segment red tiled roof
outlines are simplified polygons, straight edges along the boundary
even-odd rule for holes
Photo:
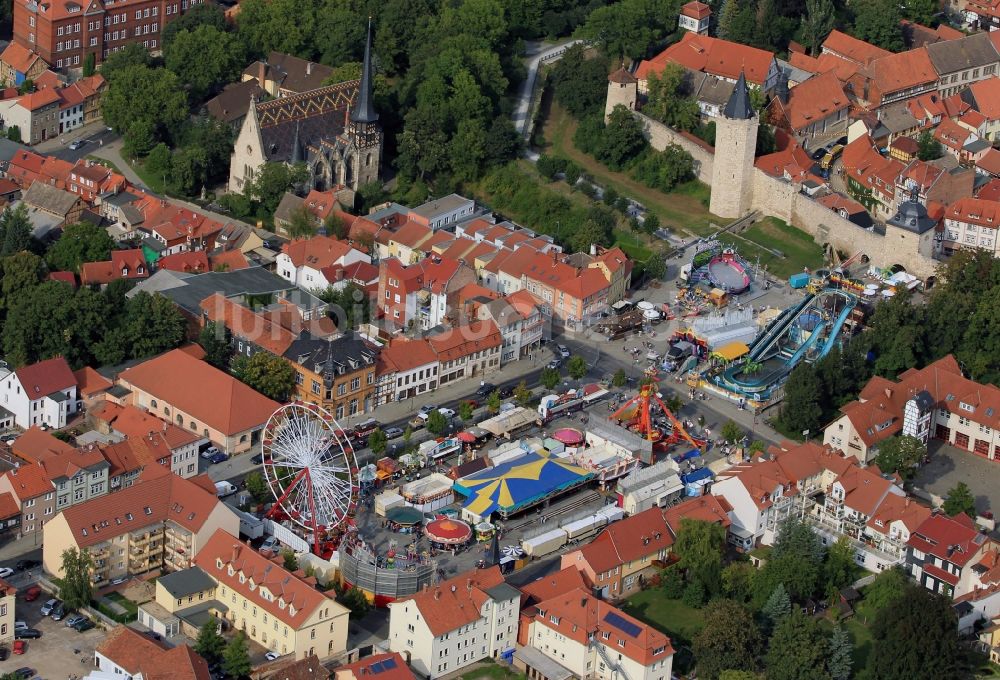
[[[152,433],[162,436],[171,450],[196,442],[200,437],[191,431],[160,419],[147,412],[132,405],[120,406],[111,402],[104,402],[102,410],[90,410],[90,417],[100,419],[132,440],[147,437]]]
[[[1000,78],[989,78],[989,79],[978,81],[970,85],[969,88],[976,104],[976,109],[989,120],[996,120],[1000,119]]]
[[[682,520],[687,519],[704,522],[715,523],[727,528],[732,523],[727,513],[732,509],[724,497],[709,494],[689,499],[682,502],[663,511],[664,518],[667,525],[676,536],[680,532]]]
[[[6,472],[4,476],[9,480],[12,492],[23,505],[24,501],[41,496],[54,491],[54,487],[42,467],[36,464],[27,464]]]
[[[379,364],[378,374],[397,372],[405,372],[429,364],[435,364],[439,361],[437,355],[427,340],[403,340],[394,341],[380,351],[378,360]]]
[[[852,199],[837,193],[832,193],[817,199],[817,202],[830,209],[838,212],[842,210],[851,215],[868,212],[863,206]]]
[[[945,216],[946,219],[973,225],[988,229],[995,230],[1000,226],[1000,203],[993,201],[988,201],[977,198],[962,198],[948,206]]]
[[[384,680],[408,680],[416,678],[400,654],[395,652],[376,654],[351,664],[336,667],[333,672],[335,677],[339,679],[343,673],[345,677],[352,677],[358,680],[367,680],[371,679]],[[395,662],[390,669],[380,666],[376,671],[372,667],[391,659]]]
[[[838,477],[835,483],[843,487],[845,492],[844,503],[845,507],[853,509],[866,516],[871,516],[892,486],[892,482],[882,477],[878,468],[874,467],[867,468],[853,467]]]
[[[82,263],[80,274],[81,283],[85,285],[98,284],[106,284],[118,279],[141,279],[149,277],[149,268],[142,249],[132,249],[128,250],[113,250],[109,261]]]
[[[537,252],[520,247],[513,256],[503,263],[502,270],[510,276],[517,278],[522,275],[544,286],[552,288],[578,300],[584,300],[610,288],[609,280],[600,269],[587,267],[577,268],[562,261],[556,256]],[[523,259],[518,257],[519,252],[526,254]]]
[[[930,516],[931,510],[907,497],[894,494],[888,494],[879,505],[868,521],[867,526],[873,530],[883,534],[888,534],[893,522],[899,521],[906,527],[907,531],[912,533]]]
[[[219,529],[198,552],[193,562],[216,580],[227,586],[293,630],[299,630],[317,615],[316,611],[321,607],[331,607],[334,611],[346,614],[347,610],[333,599],[315,588],[315,579],[303,577],[300,572],[290,572],[274,561],[268,559],[235,537]],[[260,594],[263,588],[270,592],[272,598],[266,598]]]
[[[875,95],[872,99],[875,104],[881,104],[881,97],[900,91],[937,82],[937,73],[925,48],[919,48],[902,53],[893,54],[879,58],[872,62],[868,69],[874,82]]]
[[[989,201],[1000,201],[1000,179],[992,179],[979,189],[975,196],[978,198]]]
[[[962,567],[969,563],[986,541],[986,536],[977,531],[971,519],[962,512],[952,518],[942,514],[933,514],[917,527],[906,544],[931,556],[945,560]]]
[[[29,111],[35,111],[44,107],[60,101],[60,92],[53,88],[46,88],[29,94],[23,95],[19,100],[19,105],[23,108]]]
[[[586,589],[587,585],[580,571],[574,567],[568,566],[555,573],[541,577],[519,588],[528,599],[537,602],[547,600],[577,589]]]
[[[208,257],[205,252],[200,251],[187,251],[177,253],[160,258],[157,262],[157,267],[162,270],[167,270],[188,273],[201,273],[209,271],[210,267]]]
[[[860,65],[866,65],[877,59],[887,56],[893,53],[837,30],[833,30],[822,44],[823,51],[852,61]]]
[[[493,321],[477,321],[461,326],[454,327],[441,333],[431,336],[427,339],[440,361],[450,361],[462,358],[479,351],[500,347],[503,343],[501,332]]]
[[[144,660],[152,659],[166,652],[166,647],[160,644],[149,637],[127,626],[119,625],[110,632],[97,646],[96,652],[109,659],[131,675],[136,675],[140,673],[140,666]]]
[[[710,6],[696,0],[692,0],[681,7],[681,14],[698,20],[706,18],[711,15],[711,10]]]
[[[16,369],[15,373],[25,392],[32,400],[41,398],[60,391],[74,387],[78,383],[64,357],[56,357]]]
[[[0,495],[0,520],[4,519],[8,519],[16,517],[20,514],[20,509],[18,504],[11,493],[7,492],[2,492]]]
[[[240,251],[235,249],[214,253],[209,255],[209,266],[214,271],[234,271],[248,268],[250,264],[244,254]]]
[[[262,426],[279,405],[231,376],[192,356],[178,348],[125,370],[120,379],[185,413],[200,422],[227,435],[233,435]]]
[[[645,666],[670,657],[674,652],[671,641],[668,637],[654,628],[641,622],[606,602],[583,590],[578,589],[536,604],[538,616],[534,618],[534,625],[542,625],[584,646],[596,642]],[[632,635],[610,621],[616,617],[631,624]]]
[[[793,142],[781,150],[757,158],[754,163],[755,167],[774,177],[789,179],[793,181],[801,182],[810,179],[818,184],[824,184],[825,180],[810,172],[814,162],[798,143]]]
[[[17,43],[12,41],[8,45],[0,55],[0,61],[10,66],[13,70],[22,74],[27,74],[32,67],[40,58],[37,54]]]
[[[220,502],[213,490],[209,491],[194,480],[182,478],[159,466],[151,466],[144,469],[134,484],[119,491],[66,508],[62,512],[75,542],[80,548],[108,541],[120,535],[149,526],[160,525],[168,519],[193,532],[199,531]]]
[[[976,163],[977,167],[995,177],[1000,176],[1000,150],[991,147]]]
[[[328,236],[315,236],[308,239],[296,239],[284,245],[282,250],[291,260],[294,267],[301,267],[306,266],[318,270],[339,262],[352,250],[351,246],[347,243]]]
[[[747,81],[759,86],[763,85],[775,57],[771,52],[716,38],[685,32],[680,42],[674,44],[650,60],[645,60],[639,65],[635,75],[640,81],[646,80],[651,73],[660,74],[667,63],[676,63],[692,70],[706,73],[735,81],[743,70]]]
[[[945,146],[956,151],[961,151],[973,133],[960,125],[952,119],[943,119],[934,132],[934,137]]]
[[[217,292],[201,302],[200,307],[206,321],[222,323],[236,338],[248,340],[274,355],[281,356],[289,349],[298,336],[262,314],[257,313],[239,303],[229,299]]]
[[[775,107],[783,113],[793,131],[800,131],[829,117],[849,107],[850,103],[835,73],[831,71],[813,77],[789,90],[789,101],[785,104],[778,98],[774,98]]]
[[[486,569],[465,572],[414,595],[397,600],[395,604],[412,601],[418,609],[433,636],[437,637],[468,624],[475,622],[480,618],[483,605],[491,599],[486,591],[505,582],[498,567],[494,566]]]

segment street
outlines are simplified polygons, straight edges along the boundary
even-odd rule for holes
[[[34,146],[32,150],[38,153],[50,155],[65,161],[74,163],[82,158],[93,155],[95,151],[106,145],[119,140],[119,136],[108,128],[101,120],[67,133],[57,138],[49,139]],[[78,149],[71,149],[70,144],[77,141],[85,141]]]

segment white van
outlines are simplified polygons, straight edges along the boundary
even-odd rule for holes
[[[223,498],[231,495],[237,492],[238,488],[228,481],[215,482],[216,491],[219,498]]]

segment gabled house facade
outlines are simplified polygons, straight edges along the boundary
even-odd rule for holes
[[[25,429],[35,426],[44,426],[57,429],[63,428],[79,409],[76,379],[64,357],[57,357],[12,370],[4,364],[0,365],[0,406],[12,414],[17,425]]]

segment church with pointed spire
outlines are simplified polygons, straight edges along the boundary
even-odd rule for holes
[[[356,191],[365,185],[379,179],[382,159],[383,135],[373,100],[372,36],[369,22],[361,78],[264,101],[253,101],[238,133],[231,158],[229,191],[241,193],[254,181],[266,163],[305,164],[309,174],[309,187],[322,191],[344,188]]]

